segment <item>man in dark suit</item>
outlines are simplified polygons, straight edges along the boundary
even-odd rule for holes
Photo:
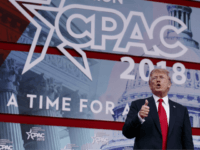
[[[169,76],[169,72],[164,69],[155,69],[150,73],[149,86],[153,94],[153,96],[146,99],[142,99],[134,101],[131,104],[130,109],[123,127],[123,135],[128,138],[135,138],[134,149],[164,149],[162,150],[169,149],[189,149],[193,150],[194,148],[192,137],[191,126],[190,122],[187,108],[183,106],[168,99],[168,92],[171,86],[171,80]]]

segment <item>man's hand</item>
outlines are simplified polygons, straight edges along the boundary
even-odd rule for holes
[[[149,112],[148,100],[146,98],[145,103],[141,108],[139,112],[140,117],[143,119],[148,116]]]

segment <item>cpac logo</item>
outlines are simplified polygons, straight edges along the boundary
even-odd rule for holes
[[[93,138],[92,136],[93,141],[92,144],[98,143],[97,144],[101,142],[103,142],[107,143],[108,142],[108,138],[105,138],[100,136],[96,136],[96,133]]]
[[[0,150],[13,150],[13,146],[4,145],[0,145]]]
[[[117,40],[112,51],[123,52],[128,52],[131,47],[138,47],[142,48],[145,54],[157,56],[161,55],[166,57],[173,58],[179,57],[185,54],[188,48],[178,41],[172,44],[167,43],[164,39],[164,35],[165,31],[169,30],[173,30],[177,35],[184,31],[187,27],[182,21],[177,18],[169,16],[164,16],[160,17],[153,21],[150,27],[148,25],[143,13],[142,12],[130,11],[130,12],[127,18],[120,12],[114,9],[76,4],[71,4],[64,7],[65,0],[60,0],[60,4],[57,8],[55,7],[45,6],[50,5],[51,0],[9,0],[37,29],[23,70],[22,74],[26,72],[33,67],[43,60],[47,51],[49,45],[54,32],[55,32],[62,42],[62,43],[56,47],[85,74],[88,78],[92,80],[92,78],[90,70],[85,52],[81,49],[88,47],[92,49],[105,50],[106,48],[106,41],[111,40]],[[162,44],[167,48],[171,49],[180,47],[181,50],[178,52],[173,54],[167,53],[161,50],[157,45],[153,45],[153,50],[148,50],[146,44],[141,42],[135,42],[130,40],[138,40],[143,41],[143,38],[137,22],[132,30],[131,36],[127,37],[126,33],[133,25],[130,23],[136,18],[134,17],[139,17],[143,24],[149,40],[153,40],[153,34],[158,23],[168,20],[176,22],[182,26],[179,29],[171,25],[166,25],[161,28],[159,37]],[[34,4],[27,4],[23,3],[24,7],[34,14],[34,15],[50,28],[50,30],[42,51],[41,56],[32,62],[31,61],[34,51],[37,42],[42,29],[41,25],[30,16],[17,2],[27,2],[36,3]],[[61,18],[66,13],[68,17],[66,21],[66,30],[70,36],[76,39],[88,38],[87,42],[83,43],[74,43],[66,38],[63,32],[61,32],[60,25]],[[74,32],[71,28],[74,20],[80,20],[89,26],[89,31],[86,27],[85,31],[79,34]],[[55,19],[54,26],[44,17],[35,10],[41,10],[45,11],[58,12]],[[66,46],[70,46],[75,50],[82,56],[84,67],[75,59],[63,48]],[[123,40],[128,41],[124,47],[120,46]],[[100,29],[96,27],[100,19],[101,28]],[[81,12],[86,12],[87,15],[84,16]],[[46,4],[44,6],[36,5],[35,4]],[[107,26],[108,23],[112,24],[112,26]],[[97,42],[97,39],[100,39],[100,43]]]
[[[39,138],[40,140],[40,138],[43,139],[44,139],[44,133],[33,133],[32,130],[31,128],[30,131],[25,133],[28,135],[27,140],[31,138],[33,141],[35,137]]]

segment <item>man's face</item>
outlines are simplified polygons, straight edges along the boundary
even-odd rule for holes
[[[169,78],[166,73],[162,72],[154,72],[151,77],[150,80],[150,89],[151,89],[153,94],[158,96],[162,95],[160,96],[166,96],[168,92],[170,87],[171,87],[171,81],[170,83]]]

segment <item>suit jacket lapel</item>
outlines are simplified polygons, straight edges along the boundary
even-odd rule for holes
[[[176,120],[176,114],[177,108],[176,107],[170,99],[169,102],[169,110],[170,116],[169,121],[168,136],[169,137],[172,132],[172,130],[174,126],[174,124]]]
[[[150,110],[149,113],[151,116],[155,124],[155,125],[159,131],[162,136],[161,129],[159,119],[159,118],[156,106],[155,101],[153,97],[153,96],[149,98],[148,98]]]

